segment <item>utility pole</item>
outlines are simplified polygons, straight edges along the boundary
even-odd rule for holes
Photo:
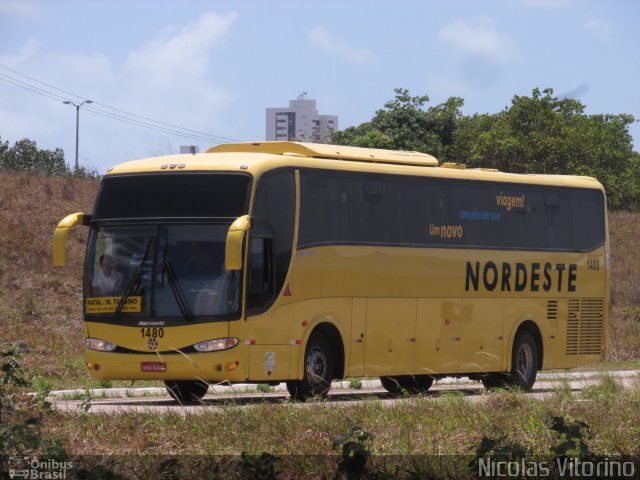
[[[75,106],[77,114],[76,117],[76,139],[75,162],[75,170],[77,171],[79,167],[78,158],[79,134],[79,111],[81,106],[85,104],[89,104],[93,103],[92,100],[86,100],[79,104],[69,101],[63,101],[63,103]]]

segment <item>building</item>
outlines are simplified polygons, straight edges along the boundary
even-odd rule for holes
[[[181,145],[180,148],[180,154],[194,154],[199,153],[199,146],[193,145],[186,145],[188,146]]]
[[[289,108],[266,108],[266,141],[281,141],[294,140],[321,143],[333,132],[338,129],[338,117],[334,115],[319,115],[316,105],[316,100],[306,99],[306,91],[295,100],[289,100]]]

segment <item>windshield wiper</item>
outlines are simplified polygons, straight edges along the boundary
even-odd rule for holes
[[[181,287],[175,271],[170,263],[165,257],[162,262],[163,268],[163,274],[166,273],[169,279],[169,284],[182,314],[188,322],[193,322],[194,320],[189,304]]]
[[[119,321],[124,306],[127,298],[131,296],[136,290],[139,286],[141,282],[143,268],[147,260],[150,248],[152,242],[149,242],[146,247],[143,257],[135,272],[132,280],[128,287],[120,299],[114,313],[114,321]]]

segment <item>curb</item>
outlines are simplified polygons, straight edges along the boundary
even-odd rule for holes
[[[144,388],[125,388],[77,389],[50,391],[48,397],[58,399],[68,397],[76,397],[84,395],[89,391],[92,398],[128,398],[154,396],[167,396],[165,387],[146,387]],[[547,382],[569,380],[583,380],[597,378],[606,375],[617,378],[640,378],[640,371],[593,372],[559,373],[538,374],[537,381]],[[223,394],[228,395],[250,393],[260,393],[257,384],[236,384],[229,386],[214,384],[209,387],[208,394]],[[458,378],[447,377],[436,381],[436,385],[467,384],[477,384],[477,381],[471,380],[466,377]],[[363,385],[358,389],[363,391],[383,388],[379,380],[360,380]],[[349,390],[353,389],[350,381],[334,381],[331,386],[331,390]],[[281,392],[286,391],[285,382],[273,387],[273,392]]]

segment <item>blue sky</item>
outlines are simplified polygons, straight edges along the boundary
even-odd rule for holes
[[[452,96],[463,97],[465,113],[495,113],[508,106],[513,95],[529,95],[534,87],[552,87],[557,95],[578,98],[587,105],[587,113],[629,113],[640,119],[640,54],[640,2],[632,0],[586,1],[570,0],[452,1],[366,1],[362,0],[322,1],[52,1],[0,0],[0,138],[12,142],[25,137],[35,140],[40,148],[63,148],[68,162],[75,156],[75,110],[61,100],[93,99],[97,111],[122,116],[125,112],[211,135],[248,141],[265,139],[265,108],[285,106],[303,90],[316,101],[321,114],[339,115],[340,129],[366,121],[393,96],[394,87],[408,88],[413,95],[428,95],[434,105]],[[180,145],[197,144],[203,150],[215,142],[185,138],[134,126],[84,108],[80,116],[80,163],[103,172],[111,165],[131,159],[177,152]],[[640,122],[630,128],[637,150],[640,139]],[[15,85],[41,88],[40,95]]]

